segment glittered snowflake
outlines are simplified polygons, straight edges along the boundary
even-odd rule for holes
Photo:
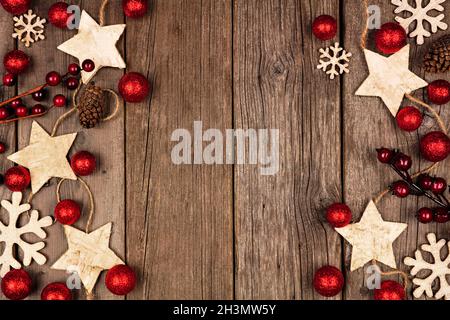
[[[17,38],[24,43],[26,47],[30,47],[32,43],[34,43],[40,40],[44,40],[45,38],[44,34],[45,28],[46,19],[42,19],[35,14],[34,15],[32,9],[27,12],[19,17],[14,17],[13,19],[15,23],[14,28],[13,38]]]
[[[9,213],[8,224],[6,225],[0,222],[0,241],[3,245],[3,251],[0,257],[0,266],[1,264],[0,276],[2,277],[13,268],[18,270],[22,267],[21,263],[14,257],[14,248],[16,244],[21,250],[23,254],[23,266],[29,266],[34,259],[39,265],[43,265],[46,261],[46,257],[39,252],[45,247],[45,243],[41,241],[36,243],[29,243],[23,240],[22,236],[26,234],[33,234],[42,239],[46,238],[46,234],[44,228],[52,225],[53,221],[49,216],[39,219],[39,214],[36,210],[32,210],[28,222],[18,227],[20,217],[24,213],[28,212],[31,208],[30,204],[21,204],[22,197],[22,193],[15,191],[12,195],[12,202],[3,200],[0,205]]]
[[[415,298],[420,298],[425,293],[430,298],[434,296],[437,299],[445,298],[445,300],[450,300],[450,285],[447,279],[450,274],[450,270],[449,266],[450,262],[450,251],[446,252],[447,254],[445,259],[441,259],[441,251],[447,244],[448,250],[450,250],[450,243],[443,239],[436,241],[436,235],[433,233],[429,233],[427,237],[429,244],[425,244],[421,246],[422,251],[430,253],[432,257],[431,262],[425,261],[420,250],[415,251],[415,258],[408,257],[403,260],[405,264],[413,267],[410,272],[414,278],[412,283],[419,287],[414,290],[413,294]],[[419,272],[426,270],[428,275],[422,278],[416,277]],[[439,288],[434,294],[432,285],[437,284],[438,280]]]
[[[352,55],[351,53],[347,53],[337,42],[332,46],[328,47],[324,49],[321,48],[319,51],[321,54],[319,62],[318,69],[321,69],[326,72],[326,74],[330,75],[330,79],[333,79],[341,74],[345,73],[349,73],[348,65],[349,59]]]
[[[411,26],[415,21],[414,30],[409,33],[409,36],[413,38],[416,37],[416,43],[419,45],[423,45],[425,37],[430,37],[432,33],[436,33],[439,29],[446,30],[448,26],[443,20],[446,15],[442,14],[431,16],[429,12],[435,11],[442,12],[446,9],[441,5],[447,0],[430,0],[427,2],[424,0],[414,0],[415,6],[410,5],[409,0],[391,0],[391,3],[397,7],[394,12],[397,14],[405,12],[408,12],[408,17],[406,18],[396,16],[395,20],[401,24],[406,30],[409,30]],[[424,23],[427,22],[431,28],[431,32],[427,29],[428,25]],[[424,3],[428,3],[425,6]]]

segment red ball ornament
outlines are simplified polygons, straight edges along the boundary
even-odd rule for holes
[[[90,175],[95,171],[96,167],[96,160],[95,156],[90,153],[86,151],[81,151],[77,153],[71,158],[71,166],[76,175],[81,176],[86,176]]]
[[[60,74],[58,72],[54,71],[50,72],[49,72],[46,77],[46,83],[50,86],[56,86],[60,84],[62,79]]]
[[[439,105],[447,104],[450,100],[450,84],[448,81],[444,80],[436,80],[429,84],[427,88],[429,100],[433,103]]]
[[[29,171],[25,168],[21,166],[17,166],[11,168],[6,171],[4,179],[5,179],[4,183],[8,189],[14,192],[20,192],[26,189],[31,183],[31,179]]]
[[[420,142],[420,150],[423,157],[427,160],[431,162],[438,162],[442,161],[447,158],[450,152],[450,140],[447,135],[440,131],[435,131],[429,133],[423,137]]]
[[[72,294],[68,287],[67,288],[66,284],[59,282],[55,282],[57,283],[52,283],[48,285],[42,290],[41,295],[41,300],[50,301],[67,301],[72,300]]]
[[[15,75],[10,73],[3,75],[3,85],[8,87],[12,87],[12,86],[16,85],[17,81],[17,79]]]
[[[326,218],[332,227],[337,228],[341,228],[346,226],[351,222],[352,218],[352,213],[350,209],[347,205],[339,203],[335,203],[328,207],[326,213]]]
[[[0,120],[6,120],[9,116],[10,115],[8,109],[4,107],[0,107]]]
[[[67,104],[67,98],[63,95],[59,94],[61,95],[56,95],[53,99],[53,103],[55,107],[65,107]]]
[[[95,64],[93,60],[87,59],[88,60],[84,60],[82,64],[82,69],[86,72],[91,72],[95,70]]]
[[[122,0],[122,5],[124,13],[127,17],[134,18],[138,18],[142,17],[147,13],[148,9],[148,0]]]
[[[433,221],[434,217],[434,215],[432,209],[428,208],[421,208],[418,212],[418,213],[417,217],[420,223],[427,224]]]
[[[374,292],[374,299],[377,300],[404,300],[406,295],[405,294],[405,290],[403,286],[397,282],[390,280],[386,280],[388,281],[383,281],[381,284],[381,288],[379,289],[375,289]]]
[[[0,0],[0,3],[6,11],[14,15],[19,15],[23,14],[29,10],[31,5],[31,0]]]
[[[72,225],[78,221],[81,215],[81,211],[80,207],[77,202],[76,202],[72,200],[61,200],[57,205],[54,210],[54,214],[57,221],[64,225]]]
[[[386,54],[392,54],[397,52],[407,44],[407,35],[405,29],[399,24],[394,22],[390,22],[382,25],[380,29],[376,33],[375,38],[376,46],[379,52]]]
[[[63,2],[57,2],[50,7],[48,13],[49,22],[53,25],[59,28],[63,29],[67,28],[69,20],[69,18],[73,15],[67,11],[69,6],[67,3]]]
[[[30,58],[27,54],[22,51],[18,50],[13,50],[5,55],[3,61],[5,69],[10,73],[16,75],[22,73],[27,69],[30,64],[31,59]]]
[[[400,198],[406,198],[410,193],[410,188],[408,184],[404,181],[398,181],[394,183],[391,188],[394,195]]]
[[[149,82],[146,77],[141,74],[133,72],[131,72],[124,75],[121,79],[118,86],[119,88],[119,92],[126,102],[133,103],[138,103],[144,101],[147,97],[151,91],[151,86]]]
[[[7,147],[5,143],[1,142],[0,143],[0,154],[2,154],[6,152],[7,151]]]
[[[342,272],[338,269],[332,266],[325,266],[316,271],[313,282],[314,287],[317,292],[321,295],[326,297],[330,297],[335,296],[340,293],[343,288],[344,284],[344,278]]]
[[[26,106],[20,105],[22,106],[18,106],[15,110],[16,116],[19,117],[26,117],[28,114],[28,108]]]
[[[116,295],[126,295],[130,293],[135,287],[136,283],[136,276],[133,270],[129,267],[125,265],[116,265],[107,272],[105,282],[106,286],[110,292]]]
[[[417,130],[422,124],[423,120],[423,115],[417,108],[410,106],[404,108],[399,111],[396,117],[396,121],[399,128],[405,131],[410,132]]]
[[[329,40],[335,37],[337,33],[337,22],[335,18],[331,16],[327,15],[321,15],[316,18],[313,23],[312,28],[313,33],[318,39],[323,40]]]
[[[3,293],[8,299],[13,300],[22,300],[29,296],[31,292],[32,288],[32,280],[28,273],[22,269],[17,270],[12,270],[7,273],[3,278],[1,282],[1,289]]]
[[[450,214],[448,210],[449,209],[440,208],[436,208],[438,209],[435,209],[434,217],[434,221],[438,223],[446,223],[450,221]]]
[[[81,70],[80,66],[78,64],[74,63],[73,63],[68,66],[68,72],[72,75],[76,76],[80,74]]]

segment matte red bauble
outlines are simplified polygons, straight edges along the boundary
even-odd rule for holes
[[[6,171],[4,179],[5,179],[4,183],[8,189],[14,192],[20,192],[26,189],[31,183],[31,179],[29,171],[25,168],[21,166],[17,166],[11,168]]]
[[[428,88],[427,86],[428,96],[429,100],[433,103],[439,105],[447,104],[450,100],[450,84],[448,81],[444,80],[436,80],[429,84]]]
[[[381,53],[386,54],[392,54],[397,52],[407,44],[407,35],[405,29],[399,24],[394,22],[390,22],[382,25],[380,29],[376,33],[375,37],[376,47]]]
[[[323,40],[329,40],[335,37],[337,33],[337,22],[335,18],[331,16],[327,15],[321,15],[316,18],[313,23],[312,28],[313,33],[318,39]]]
[[[72,300],[72,294],[66,284],[59,282],[55,282],[57,283],[52,283],[48,285],[42,290],[41,295],[41,300],[52,301],[67,301]]]
[[[67,3],[63,2],[57,2],[50,7],[48,13],[49,22],[53,25],[59,28],[63,29],[67,28],[69,20],[72,14],[68,12],[68,8],[69,6]]]
[[[116,295],[126,295],[130,293],[135,287],[136,283],[136,276],[133,270],[129,267],[125,265],[117,265],[112,268],[107,272],[105,282],[106,286],[110,292]]]
[[[1,289],[3,293],[8,299],[13,300],[22,300],[29,296],[31,292],[32,288],[32,280],[28,273],[22,269],[17,270],[12,270],[7,273],[3,278],[1,282]]]
[[[447,158],[450,152],[450,140],[447,135],[440,131],[435,131],[429,133],[423,137],[420,142],[420,150],[423,157],[427,160],[431,162],[438,162],[442,161]]]
[[[396,117],[396,121],[399,128],[405,131],[410,132],[417,130],[422,124],[423,120],[423,116],[421,112],[416,108],[411,106],[407,106],[409,107],[402,108],[398,113]]]
[[[124,13],[127,17],[134,18],[138,18],[142,17],[147,13],[148,9],[148,0],[122,0],[122,5]]]
[[[380,289],[375,289],[374,292],[374,299],[377,300],[404,300],[405,298],[405,290],[403,286],[397,282],[392,280],[382,281]]]
[[[336,295],[340,293],[344,285],[344,278],[342,272],[338,269],[332,266],[325,266],[316,271],[313,282],[314,287],[317,292],[321,295],[327,297],[331,297]]]
[[[326,213],[326,218],[330,225],[334,227],[335,228],[341,228],[346,226],[351,222],[352,218],[352,213],[350,209],[347,205],[340,203],[336,203],[328,207]]]
[[[22,51],[18,50],[13,50],[5,55],[3,61],[5,69],[10,73],[14,74],[15,75],[22,73],[27,69],[30,64],[31,59],[30,58],[27,54]]]
[[[131,72],[124,75],[121,79],[118,86],[119,88],[119,92],[126,102],[133,103],[138,103],[144,101],[147,97],[151,91],[151,86],[149,82],[146,77],[141,74],[135,72]]]
[[[72,200],[61,200],[57,205],[54,210],[54,214],[57,221],[64,225],[72,225],[78,221],[81,215],[81,211],[80,207],[77,202],[76,202]]]
[[[20,15],[26,12],[30,9],[31,4],[31,0],[0,0],[0,3],[6,11],[14,15]]]
[[[76,175],[81,176],[87,176],[91,174],[95,171],[96,167],[96,160],[95,156],[90,153],[86,151],[81,151],[77,153],[71,158],[71,166]]]

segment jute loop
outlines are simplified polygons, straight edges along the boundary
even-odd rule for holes
[[[102,119],[102,122],[110,121],[111,120],[117,116],[120,110],[120,106],[121,106],[120,102],[120,98],[118,94],[113,90],[109,89],[102,89],[105,91],[111,94],[115,99],[115,106],[114,110],[111,115],[108,116]]]
[[[387,272],[385,272],[381,271],[381,269],[378,265],[376,260],[372,260],[372,265],[378,266],[377,267],[380,272],[380,275],[385,276],[399,275],[401,276],[403,280],[405,293],[405,295],[410,282],[408,274],[404,272],[399,270],[395,270]]]
[[[431,112],[433,116],[436,120],[442,132],[445,132],[443,133],[448,134],[448,130],[444,123],[442,119],[435,109],[428,104],[421,100],[417,98],[416,98],[409,94],[405,94],[406,99],[407,98],[411,101],[416,103],[420,105],[426,109],[430,112]]]
[[[109,1],[110,0],[103,0],[103,1],[100,7],[99,12],[99,24],[102,26],[104,26],[105,22],[105,15],[106,7]]]
[[[94,201],[93,194],[86,182],[79,177],[78,177],[77,181],[79,181],[81,185],[85,188],[89,197],[89,204],[90,206],[88,219],[85,230],[86,233],[90,233],[89,232],[92,222],[95,210],[95,205]],[[63,183],[69,179],[61,179],[58,183],[56,190],[56,195],[58,203],[61,201],[60,190]]]

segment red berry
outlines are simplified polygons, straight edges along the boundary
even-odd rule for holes
[[[15,75],[10,73],[8,73],[3,76],[3,85],[8,87],[12,87],[12,86],[16,85],[17,81],[17,79]]]
[[[448,136],[444,133],[440,131],[435,131],[429,133],[422,138],[420,142],[420,150],[423,157],[427,160],[433,162],[439,162],[447,158],[450,152],[450,140]]]
[[[443,194],[447,188],[447,183],[445,179],[441,178],[435,178],[433,181],[431,188],[431,191],[435,194]]]
[[[316,18],[313,23],[312,28],[313,33],[318,39],[323,40],[329,40],[335,37],[337,33],[337,22],[335,18],[331,16],[327,15],[321,15]]]
[[[417,219],[418,217],[419,222],[425,224],[432,222],[434,218],[434,215],[432,209],[428,208],[421,208],[420,210],[419,208]]]
[[[400,129],[410,132],[417,130],[422,124],[423,120],[423,115],[417,108],[409,106],[400,110],[397,115],[396,118],[397,123]]]
[[[49,72],[46,77],[46,83],[50,86],[56,86],[60,84],[62,79],[60,74],[58,72],[54,71],[50,72]]]
[[[408,184],[404,181],[396,181],[392,186],[392,191],[394,195],[400,198],[404,198],[410,195],[410,188]]]
[[[412,159],[408,156],[404,154],[401,154],[397,155],[394,162],[394,165],[398,170],[403,171],[407,171],[411,168],[412,164]]]
[[[0,120],[5,120],[9,117],[9,113],[8,109],[4,107],[0,107]]]
[[[46,99],[47,93],[45,89],[42,89],[42,90],[35,92],[32,95],[32,97],[35,101],[40,102]]]
[[[35,105],[32,109],[31,114],[33,115],[37,115],[42,114],[46,111],[45,107],[39,104]]]
[[[65,107],[67,103],[67,99],[64,95],[58,94],[60,95],[56,95],[53,100],[53,103],[55,107]]]
[[[427,174],[421,174],[418,179],[418,183],[420,187],[424,190],[431,190],[432,185],[434,180],[432,177]]]
[[[447,103],[450,102],[450,84],[448,81],[444,80],[436,80],[429,84],[428,88],[427,88],[429,100],[433,103],[438,105],[442,105]]]
[[[0,142],[0,154],[2,154],[6,152],[7,148],[5,144],[6,143]]]
[[[326,213],[326,218],[332,227],[337,228],[341,228],[347,226],[351,221],[352,217],[352,213],[350,209],[347,205],[339,203],[335,203],[328,207]]]
[[[16,108],[21,105],[22,105],[22,99],[19,98],[17,99],[12,102],[11,102],[10,106],[15,109]]]
[[[79,81],[78,79],[74,77],[69,77],[71,78],[68,78],[66,83],[67,87],[69,90],[73,90],[77,89],[79,85]]]
[[[72,225],[78,221],[81,215],[81,211],[80,207],[77,202],[76,202],[72,200],[64,200],[60,202],[59,202],[55,208],[54,210],[54,214],[57,221],[64,225]]]
[[[437,208],[436,210],[435,208],[434,220],[435,222],[440,223],[445,223],[450,221],[450,213],[449,215],[448,209],[441,208]]]
[[[379,51],[384,54],[392,54],[397,52],[407,44],[407,35],[405,29],[399,24],[394,22],[390,22],[382,25],[380,29],[376,32],[375,36],[375,40],[376,46]]]
[[[72,75],[76,76],[80,74],[81,70],[80,66],[78,64],[74,63],[73,63],[71,64],[70,64],[68,68],[68,72]]]
[[[95,64],[93,60],[87,59],[88,60],[84,60],[82,64],[82,69],[87,72],[91,72],[94,71],[95,68]]]
[[[15,110],[16,116],[19,117],[25,117],[29,114],[28,109],[28,108],[22,105],[23,106],[18,106]]]
[[[384,164],[389,164],[393,158],[395,154],[396,153],[392,150],[385,148],[379,148],[381,149],[377,149],[377,156],[379,161]]]

